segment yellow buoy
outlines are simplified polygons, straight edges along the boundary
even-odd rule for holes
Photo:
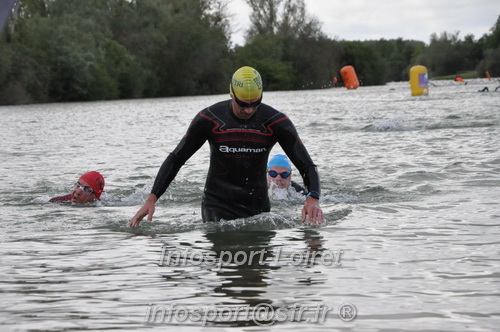
[[[344,84],[347,89],[355,89],[359,87],[359,82],[353,66],[344,66],[340,71]]]
[[[428,79],[427,68],[418,64],[417,66],[413,66],[410,70],[410,80],[411,92],[412,96],[428,95],[428,86],[429,88]]]

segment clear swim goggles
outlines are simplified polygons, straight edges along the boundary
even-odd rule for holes
[[[272,171],[268,171],[269,176],[271,176],[273,178],[277,177],[279,175],[284,179],[288,178],[291,174],[291,172],[284,172],[280,173],[270,170]]]
[[[74,189],[81,189],[84,193],[89,195],[94,193],[95,191],[89,186],[83,186],[78,182],[77,181],[74,185]]]

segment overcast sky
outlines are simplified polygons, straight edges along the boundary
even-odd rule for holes
[[[398,38],[418,40],[429,44],[431,34],[437,32],[438,36],[444,31],[452,33],[459,31],[459,37],[463,38],[466,34],[473,34],[477,39],[490,32],[500,13],[500,0],[305,0],[307,10],[309,15],[315,16],[322,24],[322,30],[329,38],[343,40],[362,40],[393,39]],[[250,9],[244,0],[229,0],[229,12],[234,15],[233,26],[233,42],[240,45],[244,44],[244,34],[249,25],[249,17]]]

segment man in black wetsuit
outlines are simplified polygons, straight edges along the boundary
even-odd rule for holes
[[[130,221],[130,227],[136,227],[146,215],[151,223],[157,199],[163,194],[182,166],[208,139],[211,153],[209,172],[206,181],[202,204],[202,221],[212,221],[229,220],[248,217],[270,211],[270,203],[268,195],[266,174],[268,155],[275,143],[279,143],[285,152],[303,177],[307,192],[306,202],[302,211],[302,222],[307,221],[311,224],[319,224],[323,222],[323,214],[319,205],[320,183],[317,170],[290,119],[284,114],[267,105],[262,103],[263,86],[260,74],[253,68],[245,66],[235,71],[230,84],[231,99],[217,103],[204,109],[196,115],[178,146],[169,155],[163,163],[158,173],[151,192],[145,203]]]

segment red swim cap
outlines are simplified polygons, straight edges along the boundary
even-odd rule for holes
[[[80,180],[87,182],[90,187],[94,190],[94,193],[97,199],[99,199],[103,191],[105,183],[103,176],[100,173],[95,171],[91,171],[84,174],[80,177]]]

